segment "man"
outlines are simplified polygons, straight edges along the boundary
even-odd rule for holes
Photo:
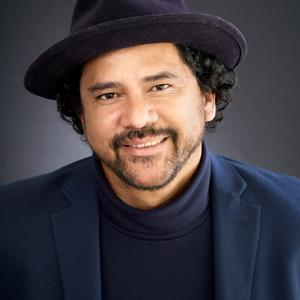
[[[61,116],[72,124],[74,129],[84,136],[93,153],[92,157],[81,160],[52,173],[1,187],[0,231],[1,235],[1,299],[86,299],[210,299],[295,300],[300,298],[300,205],[299,201],[300,183],[298,179],[278,174],[210,153],[204,142],[205,131],[215,127],[222,118],[222,111],[231,100],[230,90],[236,81],[234,69],[245,56],[246,46],[244,38],[237,28],[221,18],[188,12],[182,0],[89,1],[79,0],[75,7],[70,36],[50,48],[33,63],[25,77],[25,86],[33,93],[51,99],[56,99]]]

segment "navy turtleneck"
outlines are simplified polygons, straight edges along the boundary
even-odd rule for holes
[[[209,187],[211,167],[210,157],[205,144],[203,142],[201,161],[189,185],[180,196],[160,208],[146,211],[129,206],[114,194],[104,174],[101,166],[95,158],[96,184],[101,210],[101,265],[103,300],[176,299],[213,299],[213,256],[211,220],[209,200]]]

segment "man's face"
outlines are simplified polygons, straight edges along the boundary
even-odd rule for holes
[[[189,67],[184,63],[175,45],[168,43],[141,45],[110,52],[96,58],[85,64],[80,82],[80,88],[83,110],[81,118],[87,140],[92,150],[100,160],[107,176],[114,181],[118,180],[127,186],[143,190],[157,190],[167,185],[185,169],[194,167],[199,163],[205,122],[213,120],[215,113],[214,95],[201,92],[196,79]]]

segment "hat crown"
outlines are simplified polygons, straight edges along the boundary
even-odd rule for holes
[[[139,16],[147,15],[181,13],[188,12],[188,10],[184,0],[78,0],[75,6],[73,14],[70,32],[71,34],[79,31],[85,28],[118,19]]]

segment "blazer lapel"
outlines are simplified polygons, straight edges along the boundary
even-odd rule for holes
[[[247,184],[235,169],[225,159],[212,155],[212,193],[214,246],[215,280],[215,300],[230,300],[234,299],[241,300],[250,300],[251,288],[258,245],[260,230],[260,206],[242,201],[246,194]]]
[[[58,259],[61,275],[63,291],[65,300],[101,300],[100,252],[99,215],[98,199],[95,192],[92,166],[90,162],[83,167],[79,167],[73,172],[65,183],[62,189],[62,193],[70,202],[70,206],[52,214],[52,223]]]

